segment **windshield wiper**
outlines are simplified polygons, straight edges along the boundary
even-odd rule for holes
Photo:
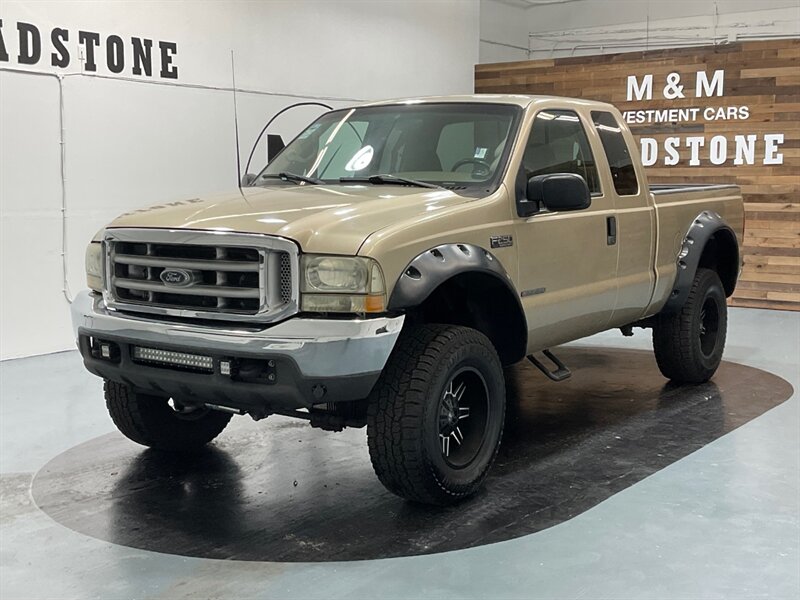
[[[387,184],[393,184],[408,185],[418,187],[438,189],[445,189],[442,186],[422,181],[400,177],[389,174],[379,174],[377,175],[358,177],[345,177],[339,178],[339,183],[369,183],[374,185]]]
[[[265,174],[260,177],[263,179],[278,179],[295,183],[322,184],[322,180],[284,171],[277,174]]]

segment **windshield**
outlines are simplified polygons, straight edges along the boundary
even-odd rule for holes
[[[325,183],[353,180],[360,182],[377,183],[375,176],[382,175],[429,183],[453,189],[491,189],[502,174],[521,109],[511,105],[479,103],[386,105],[333,111],[322,116],[299,135],[261,172],[254,183],[259,186],[287,180],[280,175],[293,174]],[[384,179],[380,183],[403,183]]]

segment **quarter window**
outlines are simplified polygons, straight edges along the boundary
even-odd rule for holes
[[[561,173],[572,173],[583,176],[592,195],[601,193],[596,166],[588,139],[577,114],[573,111],[561,110],[542,110],[536,115],[523,158],[523,167],[525,171],[526,179],[537,175]]]
[[[608,161],[616,193],[621,196],[638,194],[639,187],[632,158],[620,126],[613,114],[603,111],[593,111],[591,114],[594,125],[599,135]]]

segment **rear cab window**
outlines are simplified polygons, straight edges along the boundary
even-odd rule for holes
[[[605,152],[610,169],[615,191],[620,196],[633,196],[639,194],[639,185],[630,151],[622,132],[621,127],[612,113],[604,111],[592,111],[591,116]]]

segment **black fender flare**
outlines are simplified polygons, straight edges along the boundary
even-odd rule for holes
[[[395,285],[389,301],[389,310],[411,312],[420,307],[438,290],[462,276],[480,276],[496,287],[493,293],[503,295],[493,300],[482,294],[480,287],[475,290],[480,308],[475,312],[440,315],[446,323],[460,324],[475,327],[484,333],[495,344],[503,364],[509,365],[524,357],[527,345],[528,333],[526,316],[514,284],[501,263],[492,253],[479,246],[463,243],[442,244],[421,253],[409,263]]]
[[[711,238],[722,231],[724,236],[729,236],[737,256],[731,257],[736,265],[735,273],[738,278],[738,268],[740,264],[739,250],[734,231],[725,222],[718,213],[711,211],[702,211],[693,221],[683,240],[682,246],[677,258],[677,271],[670,295],[661,312],[672,313],[679,311],[683,306],[687,299],[704,251]],[[735,278],[730,286],[726,285],[726,296],[732,294],[735,283]]]
[[[490,275],[500,280],[509,290],[522,311],[522,306],[513,283],[499,260],[490,252],[476,245],[461,243],[439,245],[418,255],[407,265],[395,286],[391,295],[388,306],[389,310],[402,310],[412,308],[421,304],[444,282],[461,273],[478,272]]]

